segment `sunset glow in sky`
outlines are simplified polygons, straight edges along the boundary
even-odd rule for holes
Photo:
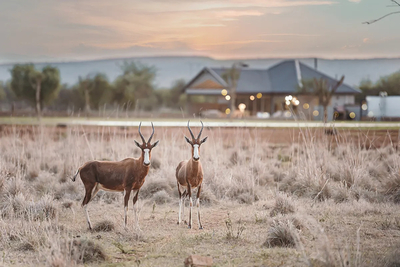
[[[198,55],[219,58],[303,57],[346,58],[400,57],[400,32],[398,28],[400,24],[400,15],[394,15],[374,24],[366,25],[361,22],[377,18],[389,12],[398,11],[400,7],[387,7],[392,3],[388,0],[217,0],[213,1],[163,0],[149,0],[145,1],[131,0],[67,0],[63,1],[47,0],[1,0],[0,5],[0,63],[23,61],[74,60],[135,56],[184,55]]]

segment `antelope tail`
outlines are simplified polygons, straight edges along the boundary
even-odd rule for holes
[[[75,174],[71,179],[74,183],[76,179],[76,178],[78,175],[80,171],[80,167]]]

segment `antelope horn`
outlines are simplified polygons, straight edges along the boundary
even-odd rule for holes
[[[154,134],[154,127],[152,122],[151,121],[152,129],[152,133],[148,141],[148,143],[150,143],[152,138]]]
[[[192,137],[193,141],[195,139],[194,135],[191,130],[189,125],[190,119],[188,122],[188,125],[187,125],[190,133]]]
[[[197,138],[198,140],[201,136],[204,126],[202,122],[203,121],[200,121],[202,125],[202,127],[198,136]]]
[[[142,140],[143,144],[146,144],[146,142],[142,134],[140,128],[141,130],[141,122],[140,122],[138,131],[139,131],[140,136]]]

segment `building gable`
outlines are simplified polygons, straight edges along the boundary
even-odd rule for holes
[[[208,68],[204,68],[201,72],[184,87],[185,92],[188,94],[207,94],[216,95],[221,93],[221,90],[227,88],[227,85],[223,79],[217,74],[212,70]]]

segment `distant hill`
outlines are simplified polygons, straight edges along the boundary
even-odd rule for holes
[[[169,88],[174,80],[181,79],[189,80],[196,75],[204,66],[215,67],[230,67],[235,60],[218,60],[206,57],[180,57],[150,57],[130,58],[108,59],[88,61],[39,63],[35,64],[39,69],[48,64],[58,67],[60,69],[62,82],[71,85],[75,84],[78,80],[78,76],[84,76],[90,73],[102,72],[106,74],[112,82],[121,72],[119,67],[124,60],[141,62],[141,63],[155,66],[157,70],[156,85],[159,88]],[[318,59],[318,70],[319,70],[333,77],[339,77],[344,74],[345,76],[345,83],[352,86],[357,86],[362,79],[369,78],[374,82],[382,76],[385,76],[400,70],[400,57],[393,59],[336,59],[332,60],[324,59]],[[249,68],[265,69],[285,59],[276,58],[272,59],[247,59],[240,60],[249,64]],[[10,70],[14,64],[0,65],[0,80],[5,81],[10,79]],[[314,67],[314,58],[304,58],[299,61]]]

